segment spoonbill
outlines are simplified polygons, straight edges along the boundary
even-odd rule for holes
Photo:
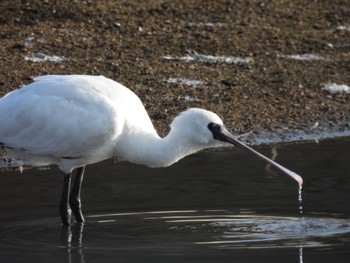
[[[86,165],[98,162],[116,156],[127,161],[152,167],[167,167],[188,155],[203,149],[222,146],[226,143],[230,143],[255,155],[269,163],[276,168],[293,178],[301,185],[303,180],[300,176],[261,154],[237,140],[225,127],[221,119],[214,113],[203,109],[193,108],[183,112],[173,120],[169,134],[163,138],[158,135],[140,99],[130,90],[124,86],[110,79],[100,76],[76,75],[48,75],[35,78],[31,84],[9,93],[0,99],[0,144],[12,157],[29,162],[35,165],[57,165],[64,174],[63,188],[59,208],[62,224],[71,225],[71,213],[77,222],[84,222],[81,206],[81,186]],[[71,183],[72,172],[76,169],[75,183]]]

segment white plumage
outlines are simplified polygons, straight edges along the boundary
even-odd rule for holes
[[[288,174],[302,184],[302,179],[292,172],[237,141],[225,128],[221,119],[214,113],[201,109],[190,109],[182,113],[172,121],[170,133],[164,138],[159,137],[140,99],[129,89],[114,81],[101,76],[71,75],[35,77],[34,82],[22,88],[9,93],[0,99],[0,145],[6,148],[13,157],[31,162],[36,165],[56,164],[66,174],[64,184],[60,207],[62,222],[66,225],[70,224],[70,215],[69,208],[70,206],[78,222],[84,221],[81,211],[80,196],[80,189],[85,165],[101,161],[116,156],[128,161],[153,167],[161,167],[168,166],[187,155],[205,148],[221,146],[226,142],[233,144],[248,151],[269,162],[277,168]],[[75,168],[79,168],[71,194],[70,189],[71,173]]]
[[[191,141],[185,133],[194,137],[198,137],[191,124],[201,125],[200,121],[205,121],[204,128],[210,122],[210,118],[222,124],[221,120],[213,113],[198,109],[192,109],[176,118],[171,126],[172,131],[166,138],[162,139],[158,136],[146,111],[139,98],[132,92],[121,84],[101,76],[67,75],[69,76],[44,76],[35,78],[34,82],[18,90],[9,93],[0,100],[0,123],[6,124],[0,130],[0,142],[4,143],[11,155],[17,158],[28,161],[36,165],[57,164],[64,173],[69,173],[75,168],[107,159],[115,155],[129,161],[154,167],[169,165],[186,155],[206,147],[211,147],[210,142],[215,142],[209,130],[205,129],[206,134],[202,136],[207,142],[201,145]]]

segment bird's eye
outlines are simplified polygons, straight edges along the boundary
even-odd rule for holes
[[[209,123],[208,125],[208,129],[212,132],[217,131],[215,130],[219,129],[219,125],[215,123]]]

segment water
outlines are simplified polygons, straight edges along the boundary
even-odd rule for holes
[[[267,166],[261,161],[238,150],[215,152],[204,152],[189,157],[167,169],[151,169],[123,162],[116,165],[109,161],[87,167],[82,194],[86,223],[82,225],[76,224],[69,228],[59,225],[58,206],[63,177],[55,167],[49,170],[24,170],[23,174],[16,172],[0,172],[0,262],[221,262],[348,262],[350,255],[350,211],[349,207],[350,193],[350,139],[317,143],[265,146],[256,148],[268,157],[275,156],[277,161],[304,177],[302,193],[295,181]]]
[[[302,185],[299,184],[298,198],[299,204],[299,212],[302,216],[303,212],[303,208],[302,193]]]

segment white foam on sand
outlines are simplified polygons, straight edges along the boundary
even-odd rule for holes
[[[38,37],[31,36],[27,37],[24,41],[24,45],[27,46],[32,46],[36,43],[44,43],[45,41],[46,40],[42,37]]]
[[[350,24],[344,24],[346,25],[341,25],[336,28],[337,30],[341,30],[350,31]]]
[[[278,57],[286,59],[296,60],[301,61],[330,61],[330,59],[322,56],[311,54],[300,54],[302,55],[297,54],[295,55],[279,55]]]
[[[180,85],[184,85],[196,88],[201,87],[207,87],[205,83],[201,81],[197,80],[188,79],[184,78],[177,77],[175,78],[169,78],[167,81],[168,83]]]
[[[181,57],[176,57],[168,55],[166,56],[161,57],[166,60],[180,60],[186,62],[195,62],[212,63],[216,63],[237,64],[245,64],[252,63],[253,59],[251,57],[247,57],[221,56],[205,55],[196,53],[194,54],[188,55]]]
[[[190,21],[189,26],[196,26],[209,27],[213,28],[214,27],[224,27],[228,25],[226,23],[216,22],[203,22],[197,23],[191,22]]]
[[[35,62],[53,62],[55,63],[62,62],[67,59],[65,57],[55,56],[51,56],[38,52],[40,53],[34,53],[24,57],[26,61]]]
[[[329,139],[334,139],[346,137],[350,137],[350,130],[348,129],[338,131],[318,131],[311,133],[307,131],[303,130],[291,131],[286,131],[280,130],[273,132],[262,132],[257,135],[252,135],[251,137],[247,136],[247,138],[241,140],[250,145],[256,145],[269,144],[290,142],[311,141],[318,142],[322,140]]]
[[[328,83],[324,85],[322,89],[325,90],[330,93],[333,94],[345,93],[350,94],[350,87],[346,85],[342,84],[330,83]]]
[[[187,96],[189,95],[185,95],[183,96],[178,96],[178,100],[180,101],[182,100],[186,102],[200,102],[201,100],[195,97]]]

